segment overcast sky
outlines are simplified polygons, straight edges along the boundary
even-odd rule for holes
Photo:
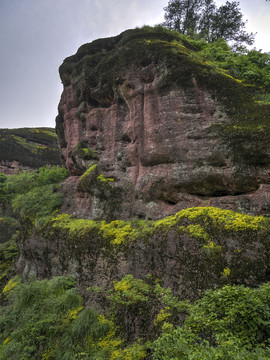
[[[164,7],[168,4],[168,0],[0,0],[0,128],[32,127],[45,126],[54,127],[58,104],[62,90],[62,86],[58,73],[58,68],[66,57],[74,54],[80,45],[98,38],[116,35],[125,30],[137,26],[158,24],[163,21]],[[270,1],[260,0],[240,0],[240,5],[244,18],[248,20],[247,31],[257,32],[255,45],[257,49],[261,49],[266,52],[270,52]],[[217,0],[218,6],[226,1]]]

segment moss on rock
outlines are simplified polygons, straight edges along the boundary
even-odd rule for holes
[[[161,279],[179,295],[183,298],[195,298],[199,296],[199,290],[221,286],[225,284],[244,284],[254,286],[258,283],[269,280],[269,251],[268,240],[270,232],[270,220],[261,216],[250,216],[230,211],[212,207],[195,208],[185,209],[174,215],[157,221],[114,221],[110,222],[81,219],[76,219],[69,215],[62,214],[51,220],[44,235],[49,239],[58,239],[58,243],[61,248],[61,256],[69,258],[73,256],[82,268],[75,270],[86,274],[91,267],[91,277],[98,271],[96,267],[100,261],[105,264],[102,273],[96,275],[108,280],[104,282],[109,284],[112,279],[117,279],[122,265],[130,274],[144,278],[148,274]],[[99,286],[98,282],[91,285]],[[90,264],[88,258],[92,259]]]
[[[160,91],[170,88],[177,84],[182,87],[192,88],[192,79],[196,79],[198,86],[202,89],[209,91],[223,106],[228,115],[238,122],[245,121],[255,116],[259,120],[264,113],[269,119],[269,104],[258,112],[260,105],[254,102],[250,93],[249,86],[245,86],[242,82],[229,75],[223,70],[210,63],[197,53],[193,43],[179,34],[158,26],[153,28],[149,27],[144,27],[140,29],[128,30],[115,37],[104,39],[100,39],[80,47],[76,54],[67,58],[59,68],[61,79],[66,87],[71,81],[79,104],[86,100],[93,103],[102,107],[110,104],[112,99],[122,100],[117,86],[124,82],[125,74],[128,68],[145,66],[145,64],[155,63],[158,71]],[[107,95],[107,97],[98,97],[90,90],[97,87]]]

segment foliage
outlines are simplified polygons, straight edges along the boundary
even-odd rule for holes
[[[62,198],[61,194],[55,191],[55,187],[51,185],[46,185],[44,186],[36,187],[29,191],[25,194],[19,194],[13,199],[12,204],[14,210],[19,210],[21,217],[33,217],[39,218],[48,216],[52,214],[55,209],[59,208],[62,204]]]
[[[3,293],[5,294],[9,293],[12,289],[18,285],[18,283],[17,279],[13,278],[12,279],[11,278],[3,289]]]
[[[171,29],[179,31],[180,33],[187,34],[194,32],[197,23],[199,19],[197,14],[201,7],[199,1],[195,0],[196,1],[188,1],[170,0],[167,7],[164,8],[165,12],[165,21],[164,25]]]
[[[180,235],[186,234],[191,238],[196,238],[201,242],[202,248],[206,248],[220,250],[220,246],[216,244],[216,238],[218,234],[224,232],[230,234],[236,232],[245,234],[250,233],[262,236],[267,233],[269,226],[269,220],[262,216],[253,216],[242,214],[228,210],[224,210],[214,207],[196,207],[182,210],[174,215],[155,221],[141,221],[133,222],[118,220],[110,222],[74,218],[70,215],[64,214],[60,214],[51,219],[51,231],[50,236],[59,236],[63,232],[70,242],[80,239],[80,243],[82,243],[82,238],[91,238],[97,234],[109,244],[116,246],[123,246],[128,243],[151,236],[155,233],[157,234],[166,233],[175,228]]]
[[[98,155],[96,151],[90,148],[86,141],[80,141],[73,150],[72,152],[72,156],[75,160],[76,162],[76,157],[82,158],[84,160],[96,160],[98,159]]]
[[[23,194],[37,186],[56,184],[64,180],[68,175],[67,170],[62,167],[53,166],[51,167],[46,166],[41,168],[37,171],[35,170],[20,172],[16,174],[7,176],[5,178],[2,174],[1,180],[2,179],[1,183],[3,184],[3,193],[10,195],[11,198],[13,198],[18,194]]]
[[[6,181],[7,177],[8,176],[3,173],[0,173],[0,184],[4,183]]]
[[[37,175],[36,171],[25,171],[27,172],[23,172],[16,174],[8,176],[5,182],[4,181],[3,194],[7,195],[11,198],[15,196],[17,195],[15,194],[21,194],[25,193],[35,186],[35,182]]]
[[[228,231],[239,231],[252,230],[256,231],[265,229],[265,227],[268,222],[268,220],[262,216],[253,216],[242,214],[228,210],[224,210],[214,207],[195,207],[182,210],[176,214],[160,220],[156,221],[154,226],[159,228],[163,228],[165,229],[176,225],[185,219],[189,220],[193,223],[202,223],[205,230],[209,226],[213,227],[218,227]],[[189,224],[187,225],[188,232],[190,230]],[[201,228],[199,228],[199,233],[201,236]],[[203,232],[202,238],[205,238],[205,234]],[[196,226],[196,233],[197,233],[198,229]],[[194,232],[192,230],[191,234]],[[196,234],[196,238],[198,235]]]
[[[114,281],[114,290],[113,294],[109,297],[114,303],[121,304],[127,306],[141,302],[148,302],[149,299],[147,295],[149,294],[150,290],[149,285],[140,279],[136,279],[131,275],[127,275],[119,281]]]
[[[74,287],[74,280],[70,278],[62,278],[56,277],[52,280],[34,281],[29,284],[21,284],[14,287],[9,293],[9,297],[13,304],[0,308],[0,328],[2,343],[9,338],[1,347],[0,352],[0,359],[20,359],[41,358],[43,352],[48,344],[53,344],[58,333],[63,331],[68,323],[65,319],[68,314],[68,311],[81,305],[82,300],[78,292]]]
[[[111,243],[115,245],[120,245],[124,243],[127,238],[132,236],[134,230],[128,222],[125,222],[120,220],[116,220],[109,223],[102,221],[100,224],[100,232],[105,238],[110,239],[111,239]]]
[[[99,180],[101,182],[105,183],[109,181],[109,182],[113,182],[116,180],[113,178],[106,177],[102,174],[100,174],[97,176],[97,180]]]
[[[130,360],[145,359],[147,355],[146,348],[151,350],[153,360],[216,359],[224,360],[237,359],[268,360],[270,353],[270,284],[264,284],[255,290],[242,286],[225,286],[220,289],[208,290],[201,299],[192,304],[186,301],[179,301],[172,293],[171,289],[162,287],[158,281],[149,276],[144,279],[136,279],[131,275],[127,275],[115,284],[108,296],[113,305],[110,311],[113,316],[100,315],[92,308],[83,307],[81,298],[72,277],[56,277],[51,280],[34,280],[27,284],[21,282],[19,278],[10,279],[5,291],[10,302],[0,308],[0,359],[14,359],[18,360],[33,359],[67,360],[78,359],[96,359],[111,360],[115,359]],[[135,340],[130,341],[128,347],[123,338],[126,334],[122,322],[128,320],[127,324],[134,331],[134,324],[154,322],[152,329],[155,341],[143,344],[152,334],[140,332],[141,341]],[[183,313],[186,317],[183,323]]]
[[[132,360],[143,359],[145,355],[144,347],[137,342],[127,347],[124,346],[124,342],[116,334],[116,329],[112,321],[101,315],[91,308],[83,308],[81,296],[75,286],[75,280],[71,277],[56,277],[51,280],[35,280],[27,284],[22,283],[17,279],[12,279],[6,287],[10,303],[6,306],[0,308],[0,335],[1,339],[0,352],[0,359],[15,359],[19,360],[32,359],[69,360],[78,359],[113,359]]]
[[[176,36],[177,32],[159,26],[155,26],[152,30],[166,33],[175,39],[170,42],[183,51],[183,47],[190,58],[193,58],[197,61],[206,65],[212,69],[226,76],[230,76],[240,82],[247,86],[250,84],[255,92],[255,100],[261,101],[265,103],[270,103],[270,55],[255,49],[249,50],[241,44],[238,44],[234,47],[229,46],[230,42],[223,38],[218,38],[210,42],[204,34],[200,36],[186,35],[178,33],[178,37]]]
[[[18,256],[19,252],[18,246],[16,242],[16,236],[17,238],[19,232],[18,231],[12,235],[11,239],[3,243],[0,243],[0,289],[3,289],[14,274],[14,270],[13,265]],[[5,296],[0,296],[0,300],[3,301],[5,300]]]
[[[244,18],[239,8],[239,2],[235,1],[229,1],[217,8],[213,0],[170,0],[167,7],[164,8],[165,12],[165,20],[164,25],[169,28],[176,30],[183,34],[199,38],[204,38],[209,42],[214,42],[221,38],[227,41],[232,41],[237,44],[246,43],[250,45],[254,42],[254,34],[248,34],[244,31],[245,27],[245,23],[242,18]]]
[[[57,184],[63,181],[68,175],[68,174],[67,170],[63,167],[58,167],[54,166],[50,167],[46,166],[40,168],[37,175],[36,184],[39,186],[46,185]]]
[[[163,335],[153,342],[153,359],[163,360],[180,359],[220,359],[224,360],[237,359],[268,359],[270,354],[270,343],[269,339],[270,335],[270,283],[262,285],[259,289],[252,289],[241,286],[226,286],[221,289],[215,290],[210,290],[205,293],[204,297],[193,304],[190,309],[190,314],[186,319],[183,326],[174,328],[171,327],[164,329]]]
[[[169,43],[175,47],[174,51],[178,50],[180,53],[184,53],[191,59],[206,66],[211,70],[219,73],[226,77],[237,80],[236,82],[241,83],[254,92],[255,92],[255,99],[264,103],[270,103],[270,55],[254,49],[249,50],[244,46],[238,43],[236,47],[229,46],[230,42],[220,38],[208,43],[206,36],[201,37],[197,36],[180,34],[175,31],[157,26],[152,28],[143,27],[147,32],[151,30],[161,34],[165,33],[172,38]],[[166,46],[164,42],[162,47]],[[203,72],[202,68],[200,71]]]
[[[110,202],[112,202],[113,196],[113,189],[110,184],[116,180],[112,177],[107,177],[99,172],[97,164],[94,164],[90,163],[88,168],[80,178],[79,184],[78,185],[78,189],[79,191],[92,193],[94,190],[94,192],[98,192],[99,194],[102,198],[106,198],[106,197],[110,198]]]
[[[159,26],[150,29],[153,31],[169,34],[173,39],[170,41],[171,47],[174,46],[174,50],[180,53],[184,53],[191,59],[198,63],[208,67],[209,71],[213,71],[221,74],[228,79],[235,79],[235,83],[240,83],[250,90],[248,91],[254,94],[254,99],[266,103],[270,103],[270,55],[254,49],[250,50],[241,45],[233,48],[223,39],[218,39],[210,43],[205,38],[201,38],[189,36],[178,33],[176,37],[177,32]],[[148,32],[147,27],[144,27]],[[163,46],[166,46],[164,42]]]
[[[89,164],[89,166],[88,168],[80,178],[79,184],[78,185],[78,189],[81,191],[86,192],[90,190],[92,182],[95,181],[96,178],[98,173],[97,172],[97,164]]]
[[[61,206],[62,200],[60,193],[57,192],[57,184],[64,180],[68,175],[66,168],[53,166],[51,167],[46,166],[41,168],[37,171],[33,170],[31,171],[27,171],[5,177],[1,175],[0,192],[0,198],[3,201],[11,201],[13,209],[20,212],[21,217],[29,217],[37,219],[51,215],[53,211]]]
[[[143,279],[136,279],[133,275],[129,274],[124,276],[121,280],[113,282],[113,289],[106,292],[106,300],[109,300],[109,311],[117,327],[120,334],[130,343],[142,337],[145,341],[156,337],[160,332],[163,325],[169,321],[171,325],[179,323],[179,318],[187,313],[190,305],[188,301],[181,301],[173,295],[171,289],[162,287],[159,280],[149,274]],[[100,289],[94,289],[94,291],[100,291]]]
[[[270,93],[270,55],[266,53],[262,53],[261,51],[251,50],[249,51],[243,47],[241,47],[236,51],[232,51],[231,49],[223,39],[220,39],[215,42],[210,44],[203,40],[197,41],[191,41],[192,43],[198,50],[197,54],[206,59],[206,61],[211,61],[211,64],[225,70],[237,79],[243,80],[245,84],[252,84],[258,89],[259,93]]]

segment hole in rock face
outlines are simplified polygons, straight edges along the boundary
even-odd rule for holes
[[[91,97],[89,97],[87,101],[89,105],[93,106],[94,107],[98,107],[99,106],[99,102],[93,98]]]
[[[163,202],[165,204],[172,206],[176,205],[178,202],[177,200],[170,198],[163,198],[165,197],[158,199]]]
[[[123,134],[121,138],[124,142],[130,143],[131,141],[130,137],[126,134]]]
[[[151,83],[153,82],[155,77],[154,78],[154,74],[148,72],[148,73],[145,72],[142,76],[141,81],[142,79],[142,82],[146,84]]]
[[[117,100],[118,104],[122,106],[126,104],[125,100],[120,97],[118,97]]]
[[[177,201],[171,200],[166,200],[165,203],[167,203],[167,204],[172,206],[177,204]]]
[[[142,59],[140,63],[140,64],[142,67],[146,67],[152,63],[152,59],[150,57],[146,57]]]
[[[96,126],[95,125],[91,125],[90,130],[93,131],[97,131],[98,130]]]

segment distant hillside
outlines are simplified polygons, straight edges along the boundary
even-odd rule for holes
[[[58,139],[55,130],[52,128],[21,128],[17,129],[0,129],[0,172],[8,174],[12,174],[16,172],[20,169],[35,169],[47,164],[52,165],[61,165],[61,157],[58,143]]]

